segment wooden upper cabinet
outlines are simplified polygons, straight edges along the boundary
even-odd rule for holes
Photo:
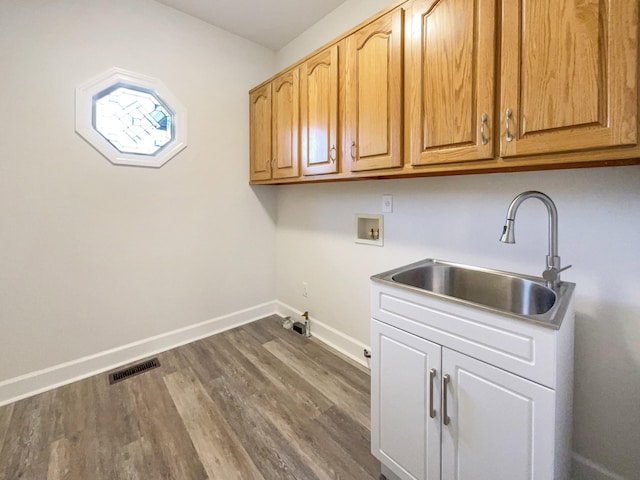
[[[250,180],[254,181],[287,178],[299,176],[299,137],[300,133],[299,118],[299,70],[295,68],[278,76],[272,82],[252,91],[250,95]]]
[[[339,150],[338,137],[338,81],[338,48],[337,44],[330,47],[303,63],[300,68],[300,86],[301,96],[300,101],[301,123],[301,167],[303,175],[311,175],[333,173],[338,172],[338,154]]]
[[[271,102],[272,86],[270,83],[250,92],[250,180],[267,180],[271,179],[272,142],[272,106]]]
[[[286,69],[250,92],[250,181],[257,183],[292,183],[400,176],[417,176],[636,164],[640,164],[639,58],[640,0],[409,0],[393,5]]]
[[[637,144],[638,94],[638,0],[502,0],[502,35],[500,156],[525,155],[576,151]]]
[[[406,107],[407,149],[412,165],[420,165],[490,159],[494,157],[494,139],[495,75],[496,56],[495,47],[496,13],[495,0],[415,0],[410,6],[408,23],[406,71]]]
[[[272,179],[299,177],[299,137],[300,133],[299,116],[299,69],[296,68],[276,78],[272,83],[272,144],[273,152]]]
[[[369,170],[402,166],[402,117],[403,87],[402,74],[403,60],[404,10],[397,9],[364,27],[346,38],[346,66],[344,74],[344,87],[345,91],[343,112],[345,120],[343,128],[343,152],[346,170],[356,171]]]

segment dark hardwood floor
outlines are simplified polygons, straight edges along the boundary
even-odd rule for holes
[[[363,480],[380,478],[380,464],[370,453],[369,398],[369,374],[320,345],[280,326],[278,317],[270,317],[158,355],[161,367],[110,385],[105,373],[0,408],[0,479],[56,480],[155,479],[197,480],[346,479]]]

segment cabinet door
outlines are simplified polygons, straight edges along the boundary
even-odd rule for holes
[[[273,81],[272,102],[273,114],[272,137],[274,162],[273,166],[273,178],[281,178],[298,177],[299,171],[299,70],[295,69],[280,76]]]
[[[334,45],[305,62],[301,67],[301,148],[302,174],[307,175],[334,173],[338,171],[338,80],[338,46]]]
[[[638,90],[637,64],[638,54],[638,0],[563,0],[503,0],[501,87],[501,156],[510,156],[573,151],[616,146],[637,144]]]
[[[371,431],[372,453],[403,480],[437,480],[440,475],[440,387],[441,373],[440,369],[441,347],[435,344],[373,319],[372,323],[371,402]]]
[[[547,480],[554,479],[554,425],[555,391],[451,350],[443,348],[443,373],[450,376],[444,399],[449,419],[448,425],[442,426],[442,480],[448,480]]]
[[[412,3],[410,25],[411,31],[407,41],[408,56],[406,73],[408,148],[412,165],[420,165],[488,159],[493,158],[494,146],[492,130],[495,125],[493,116],[495,101],[495,39],[496,17],[494,0],[417,0]]]
[[[388,14],[351,35],[346,40],[346,70],[344,75],[345,89],[345,116],[343,153],[351,171],[369,170],[402,166],[402,76],[403,54],[402,48],[404,24],[402,8]]]
[[[259,89],[255,90],[250,93],[250,180],[267,180],[271,179],[272,148],[272,138],[271,121],[272,117],[271,100],[271,84],[267,84]]]

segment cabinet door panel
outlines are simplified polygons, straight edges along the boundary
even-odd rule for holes
[[[441,347],[435,344],[380,322],[372,320],[372,351],[371,390],[373,394],[371,401],[371,427],[372,453],[403,480],[413,480],[438,479],[440,474],[440,424],[441,414],[439,406],[440,394],[440,369]],[[430,405],[430,394],[431,382],[434,389],[432,397],[436,405]],[[435,369],[435,378],[430,382],[430,369]],[[430,407],[435,411],[435,417],[430,417]]]
[[[442,439],[442,480],[493,480],[498,479],[521,480],[548,480],[554,478],[554,446],[552,441],[554,429],[555,391],[502,370],[448,349],[443,348],[443,372],[451,377],[445,400],[450,420],[449,425],[443,426]]]
[[[272,143],[271,119],[272,115],[271,102],[271,84],[268,84],[258,90],[253,91],[250,96],[250,180],[266,180],[271,179]]]
[[[360,100],[359,121],[357,127],[357,138],[360,139],[359,145],[359,156],[363,158],[389,154],[390,150],[389,125],[388,118],[389,102],[388,87],[389,83],[390,67],[388,60],[391,52],[391,44],[389,36],[379,34],[373,36],[358,49],[357,75],[358,79],[357,95]],[[385,59],[382,63],[379,59]]]
[[[338,46],[334,45],[306,62],[301,68],[301,147],[302,173],[307,175],[338,172],[337,158],[339,145],[337,144],[338,124]]]
[[[571,0],[559,2],[555,0],[503,0],[503,33],[502,40],[501,155],[506,156],[569,151],[637,144],[638,79],[637,74],[638,38],[638,2],[611,0]],[[507,121],[513,139],[508,141],[506,129]],[[513,112],[507,119],[507,108]]]
[[[494,106],[495,24],[495,2],[491,0],[417,0],[412,3],[408,67],[406,71],[407,85],[407,122],[411,163],[417,165],[487,159],[493,158],[493,136],[491,132]]]
[[[357,171],[402,166],[402,66],[403,10],[398,9],[349,36],[346,41],[345,106],[346,126],[345,124],[344,156],[352,160],[350,170]]]
[[[274,155],[273,178],[280,178],[297,177],[299,173],[299,81],[299,70],[295,69],[280,76],[273,82],[273,151]]]

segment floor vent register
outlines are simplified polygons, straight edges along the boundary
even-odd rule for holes
[[[156,358],[154,358],[125,368],[116,372],[109,374],[109,383],[113,384],[155,368],[159,367],[161,362]]]

